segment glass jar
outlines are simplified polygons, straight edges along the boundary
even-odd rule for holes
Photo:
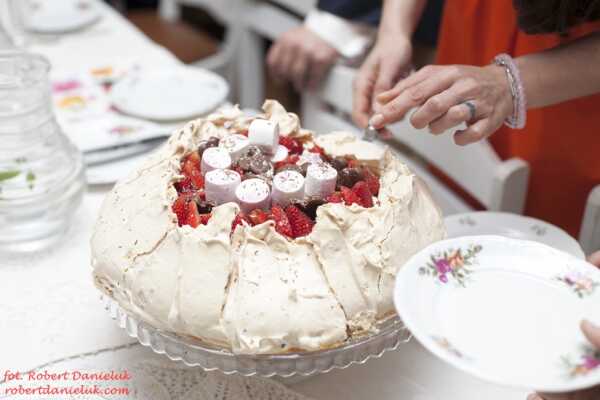
[[[50,64],[44,57],[20,51],[0,52],[0,262],[4,255],[41,250],[57,242],[68,227],[77,208],[81,201],[85,185],[83,161],[81,153],[60,130],[53,113],[49,80],[48,76]]]

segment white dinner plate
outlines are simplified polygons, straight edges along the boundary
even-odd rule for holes
[[[577,241],[565,231],[549,223],[533,218],[511,213],[480,211],[451,215],[444,218],[449,238],[476,235],[498,235],[518,239],[531,240],[546,244],[557,249],[561,250],[580,258],[585,258],[584,252]]]
[[[134,71],[120,80],[111,88],[111,103],[120,111],[137,117],[160,121],[172,121],[189,119],[204,115],[214,110],[226,100],[229,90],[227,82],[217,74],[198,68],[184,66],[155,69],[143,69]]]
[[[84,28],[97,22],[101,17],[100,11],[93,1],[87,0],[62,0],[58,1],[40,0],[29,1],[25,14],[25,22],[27,29],[41,33],[55,34],[76,31]]]
[[[394,299],[398,313],[413,335],[432,353],[452,365],[479,378],[497,384],[546,392],[568,392],[600,384],[600,350],[593,348],[585,339],[580,330],[580,321],[585,318],[600,324],[600,271],[584,261],[538,242],[512,239],[498,236],[471,236],[445,240],[432,244],[411,258],[400,270],[397,276]]]

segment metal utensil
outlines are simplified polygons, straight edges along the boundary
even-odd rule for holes
[[[362,139],[369,142],[373,141],[378,137],[379,133],[377,129],[376,129],[369,123],[363,132],[363,137]]]
[[[147,152],[156,148],[166,141],[167,137],[165,136],[146,139],[126,144],[116,145],[84,152],[84,161],[87,166],[92,166],[130,157]]]

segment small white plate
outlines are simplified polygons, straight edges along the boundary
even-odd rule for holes
[[[540,243],[495,236],[472,236],[445,240],[434,243],[411,258],[398,272],[394,296],[395,305],[399,315],[415,337],[432,353],[452,365],[481,379],[497,384],[546,392],[565,392],[583,389],[600,383],[600,351],[592,348],[579,329],[580,321],[585,318],[600,324],[600,271],[584,261]]]
[[[90,0],[71,0],[49,1],[36,0],[30,2],[25,17],[25,22],[27,29],[35,32],[52,34],[72,32],[82,29],[97,22],[101,17],[100,9]]]
[[[549,223],[533,218],[511,213],[480,211],[482,212],[472,212],[447,216],[445,222],[449,238],[476,235],[498,235],[512,238],[536,241],[566,252],[577,257],[584,259],[585,255],[578,242],[565,231]]]
[[[134,71],[127,75],[113,86],[111,92],[111,103],[122,112],[134,116],[159,121],[172,121],[188,119],[206,114],[214,110],[226,100],[229,90],[227,82],[217,74],[199,68],[187,67],[172,67]]]

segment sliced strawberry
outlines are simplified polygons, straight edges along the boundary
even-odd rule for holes
[[[300,159],[299,155],[295,154],[291,154],[282,161],[275,163],[275,167],[274,165],[275,170],[279,169],[287,165],[292,165],[296,164],[299,160]]]
[[[295,205],[289,205],[284,209],[292,229],[293,237],[296,238],[304,236],[310,234],[314,226],[314,222],[304,213]]]
[[[285,236],[289,237],[293,237],[293,231],[291,225],[287,216],[284,210],[280,206],[274,205],[271,211],[273,219],[275,222],[275,227],[276,231]]]
[[[380,188],[380,183],[379,178],[372,173],[368,168],[364,168],[363,173],[364,179],[369,189],[373,195],[378,196]]]
[[[178,193],[185,193],[190,192],[194,190],[194,185],[191,179],[187,177],[184,178],[184,179],[180,181],[175,183],[174,185]]]
[[[335,192],[331,194],[326,198],[326,202],[331,203],[341,203],[344,201],[340,192]]]
[[[309,152],[316,153],[323,155],[325,155],[325,150],[316,144],[314,144],[312,148],[309,151]]]
[[[195,202],[191,201],[187,203],[186,208],[186,223],[192,227],[192,228],[196,228],[197,226],[201,224],[201,218],[199,213],[198,212],[197,206]]]
[[[186,221],[187,211],[187,205],[191,199],[191,195],[185,193],[181,193],[178,197],[173,204],[172,207],[173,212],[176,214],[178,221],[178,225],[181,226],[187,223]]]
[[[185,175],[190,176],[193,171],[200,171],[201,167],[201,161],[198,152],[192,152],[183,159],[182,163],[183,167],[182,166],[182,171]]]
[[[265,222],[269,219],[269,216],[267,212],[261,209],[255,209],[248,214],[248,218],[251,223],[253,226],[261,224]]]
[[[245,130],[243,130],[236,133],[247,137],[248,135],[248,130],[247,129]]]
[[[352,191],[360,198],[359,204],[364,207],[367,208],[373,207],[372,194],[366,182],[364,181],[359,181],[353,186]]]
[[[200,223],[203,225],[207,225],[207,224],[211,217],[211,216],[210,212],[209,214],[199,214]]]
[[[235,231],[235,230],[238,225],[249,224],[249,222],[246,216],[243,212],[240,211],[235,217],[232,223],[232,232]]]
[[[301,154],[303,151],[303,147],[301,143],[297,140],[287,136],[281,136],[279,140],[279,143],[287,148],[290,154]]]
[[[346,205],[358,204],[362,203],[359,197],[350,189],[344,186],[341,187],[342,198],[343,198]]]

